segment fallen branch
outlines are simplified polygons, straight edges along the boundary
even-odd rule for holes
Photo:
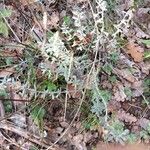
[[[41,141],[43,142],[41,142],[39,137],[33,134],[28,132],[28,131],[22,129],[14,125],[9,122],[1,122],[0,125],[0,129],[8,130],[17,134],[34,143],[35,143],[44,148],[48,148],[49,147],[48,143],[47,143],[43,140]]]

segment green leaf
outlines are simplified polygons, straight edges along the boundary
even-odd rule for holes
[[[63,19],[65,24],[68,25],[70,25],[71,21],[70,17],[69,16],[65,16]]]
[[[132,96],[132,92],[130,88],[129,87],[125,87],[124,90],[125,94],[127,95],[130,100]]]
[[[113,66],[110,64],[106,64],[102,67],[103,71],[104,71],[109,75],[111,75]]]
[[[38,105],[34,107],[31,112],[31,116],[36,124],[41,128],[43,123],[43,119],[46,112],[44,108],[42,106]]]
[[[8,28],[6,24],[2,21],[0,21],[0,34],[5,35],[3,36],[8,37],[9,32],[8,34]]]
[[[0,12],[0,17],[10,17],[12,12],[11,10],[5,9],[1,9]]]
[[[6,92],[6,90],[2,89],[0,89],[0,97],[2,97],[6,98],[8,96]]]
[[[114,74],[112,77],[111,75],[108,79],[111,83],[115,83],[117,80],[117,78]]]
[[[11,101],[5,101],[3,102],[4,108],[6,113],[11,113],[13,110],[13,106]]]
[[[150,51],[148,51],[144,53],[144,59],[149,59],[150,57]]]
[[[127,140],[129,144],[132,144],[136,142],[137,140],[137,135],[132,133],[131,133],[127,136]]]
[[[141,42],[147,46],[150,46],[150,39],[146,40],[141,40]]]
[[[47,90],[51,92],[56,90],[57,88],[57,86],[51,81],[46,80],[42,82],[41,86],[41,90]]]

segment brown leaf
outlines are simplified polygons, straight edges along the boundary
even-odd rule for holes
[[[138,97],[142,95],[144,91],[144,89],[142,85],[144,83],[141,81],[137,81],[132,84],[132,88],[134,89],[132,92],[132,97]]]
[[[0,71],[0,78],[3,78],[9,76],[15,72],[15,68],[13,67],[8,67],[10,68],[6,68]]]
[[[0,145],[4,145],[4,143],[5,139],[2,133],[0,131]]]
[[[146,39],[150,38],[150,36],[144,32],[138,27],[135,28],[136,36],[139,38],[146,38]]]
[[[149,150],[149,144],[142,143],[138,143],[138,141],[133,144],[127,144],[125,145],[110,143],[109,144],[105,142],[98,142],[96,146],[96,150]]]
[[[122,69],[120,70],[116,68],[113,69],[113,70],[115,74],[122,76],[122,77],[132,83],[135,82],[136,78],[133,76],[129,70],[130,69]]]
[[[110,100],[107,107],[108,107],[108,112],[115,112],[121,108],[121,106],[120,102],[119,102],[114,99],[113,99],[111,100]]]
[[[137,118],[131,114],[127,113],[123,110],[119,110],[117,114],[117,118],[122,121],[124,121],[131,124],[132,123],[137,121]]]
[[[0,55],[4,57],[17,57],[17,53],[14,51],[6,50],[2,50],[1,52],[0,50]]]
[[[7,82],[7,87],[8,91],[12,90],[13,91],[18,91],[21,87],[21,82],[19,81],[18,81],[11,83],[12,82],[8,83]]]
[[[20,3],[25,6],[26,5],[32,4],[36,2],[36,0],[20,0]]]
[[[141,67],[142,72],[148,75],[150,72],[150,64],[147,60],[147,62],[142,62],[138,65]]]
[[[72,47],[78,46],[80,44],[87,45],[91,43],[92,38],[92,34],[90,33],[88,33],[85,37],[81,37],[77,35],[78,39],[74,41]]]
[[[57,12],[53,12],[50,17],[50,18],[47,23],[49,26],[56,28],[58,27],[58,23],[60,19],[59,17],[59,13]]]
[[[114,95],[113,99],[117,101],[123,101],[121,102],[125,101],[126,97],[127,97],[125,93],[124,92],[124,86],[122,84],[118,83],[117,84],[117,88],[114,94]]]
[[[139,125],[141,127],[145,129],[147,129],[147,127],[150,123],[150,120],[149,120],[145,118],[140,118],[137,123],[137,125]]]
[[[128,51],[126,52],[131,55],[131,56],[134,60],[135,62],[139,62],[143,61],[143,52],[144,52],[143,48],[142,48],[138,45],[133,42],[129,42],[126,47],[127,47]]]
[[[67,90],[69,94],[68,93],[69,97],[76,98],[80,98],[81,96],[81,92],[80,91],[76,91],[76,87],[72,84],[68,84],[67,86]]]
[[[75,145],[78,150],[87,150],[85,144],[85,142],[83,140],[84,138],[82,134],[81,134],[74,136],[72,141],[73,145]]]

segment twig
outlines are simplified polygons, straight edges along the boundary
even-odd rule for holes
[[[22,99],[8,99],[10,98],[6,99],[7,98],[3,99],[5,98],[0,98],[0,101],[19,101],[26,102],[30,102],[30,100]]]
[[[142,110],[142,108],[133,104],[129,103],[130,106],[137,108],[141,110]]]
[[[27,139],[32,142],[37,144],[45,148],[48,148],[48,143],[45,142],[44,144],[44,142],[40,142],[40,138],[37,136],[33,134],[32,134],[29,132],[17,127],[13,125],[9,122],[3,123],[5,122],[1,122],[0,125],[0,129],[8,130],[17,134],[25,138],[26,139]]]
[[[66,92],[65,97],[65,104],[64,117],[64,121],[65,121],[67,109],[67,105],[68,97],[68,92]],[[67,87],[67,86],[66,85],[66,87]]]
[[[5,114],[5,110],[2,102],[0,99],[0,117],[3,118],[4,118]]]

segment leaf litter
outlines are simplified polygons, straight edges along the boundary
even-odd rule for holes
[[[0,142],[11,149],[12,144],[7,141],[6,133],[17,143],[22,143],[22,149],[30,149],[35,146],[45,149],[49,147],[52,142],[59,141],[54,145],[54,149],[76,149],[80,150],[93,149],[100,140],[105,140],[105,136],[109,134],[105,121],[108,120],[107,125],[115,119],[118,119],[121,123],[118,122],[116,131],[112,130],[109,138],[114,142],[118,141],[117,137],[113,137],[112,132],[116,135],[118,131],[124,134],[122,122],[126,131],[132,131],[141,139],[140,134],[143,130],[149,134],[149,107],[148,100],[149,96],[145,95],[145,79],[148,85],[149,80],[148,78],[150,69],[149,60],[145,60],[145,52],[149,50],[149,46],[145,45],[146,43],[140,41],[149,39],[149,29],[148,24],[149,16],[146,2],[138,7],[133,15],[133,21],[131,16],[123,17],[132,6],[132,1],[124,1],[114,4],[109,1],[107,7],[105,1],[99,2],[99,7],[95,7],[96,3],[92,3],[92,6],[88,0],[78,0],[74,1],[70,0],[52,1],[47,0],[37,1],[32,1],[22,0],[19,2],[15,1],[2,3],[4,7],[12,9],[12,13],[8,20],[10,26],[7,32],[7,39],[2,37],[2,42],[5,46],[9,42],[14,44],[18,38],[20,44],[25,47],[14,50],[10,47],[0,50],[1,61],[0,78],[0,86],[3,90],[0,89],[1,99],[0,108],[4,108],[3,115],[7,117],[7,110],[12,109],[9,117],[0,124],[0,128],[6,132],[0,132]],[[74,60],[78,55],[82,57],[86,52],[91,60],[86,68],[83,67],[87,62],[78,61],[84,63],[81,65],[77,64],[77,60],[71,62],[71,59],[61,57],[60,60],[52,58],[47,58],[41,54],[41,43],[47,42],[48,38],[56,38],[55,34],[60,32],[61,45],[60,49],[65,48],[60,52],[58,51],[57,56],[63,55],[63,52],[70,55],[70,51],[74,53]],[[105,7],[106,8],[111,12],[110,25],[111,30],[117,30],[117,34],[123,32],[125,37],[120,37],[116,34],[122,41],[117,48],[119,55],[117,59],[113,56],[106,58],[108,54],[106,46],[109,42],[109,36],[105,39],[107,34],[104,30],[101,23],[103,15],[107,15]],[[98,21],[98,26],[102,29],[96,33],[102,33],[98,38],[103,39],[104,43],[100,40],[96,46],[100,46],[97,57],[93,57],[96,51],[92,52],[95,47],[96,37],[95,30],[91,32],[92,25],[91,16],[94,16],[94,21]],[[104,108],[97,106],[93,108],[100,108],[102,116],[97,116],[89,110],[91,106],[92,92],[98,93],[95,104],[103,105]],[[70,123],[74,116],[80,101],[83,98],[85,86],[87,89],[83,103],[83,107],[69,130],[68,129]],[[75,74],[69,71],[78,70],[79,68],[82,72],[79,79]],[[65,24],[65,28],[61,28],[65,15],[71,19]],[[10,99],[13,107],[3,105],[6,98]],[[103,71],[99,71],[106,62],[110,67]],[[86,76],[89,68],[93,69],[94,75]],[[86,17],[88,18],[89,29],[81,25],[85,23]],[[61,59],[66,59],[69,63],[66,65],[63,61],[57,66]],[[62,139],[58,140],[67,128],[68,131]],[[110,95],[107,101],[105,97],[104,90]],[[44,15],[44,11],[47,15],[47,21],[43,21]],[[67,91],[67,103],[63,102]],[[90,15],[90,10],[91,7],[96,8]],[[51,50],[47,47],[46,51],[48,56]],[[116,22],[121,22],[120,26],[115,26]],[[83,15],[82,12],[86,12],[90,16]],[[33,103],[26,102],[29,98]],[[112,49],[117,47],[112,43]],[[64,78],[71,81],[68,84]],[[52,85],[56,87],[49,91]],[[81,7],[80,15],[77,13]],[[68,30],[72,26],[74,30]],[[64,38],[64,32],[68,37]],[[49,55],[55,56],[55,52]],[[95,82],[95,74],[98,74]],[[131,138],[132,132],[127,138]],[[99,89],[101,90],[97,90],[96,81]],[[127,141],[125,134],[123,138]],[[4,23],[0,17],[0,22]],[[79,86],[84,84],[84,88]],[[101,131],[96,130],[101,127]],[[42,86],[44,80],[45,86]],[[30,140],[27,143],[25,139]],[[94,66],[90,65],[94,62]],[[9,67],[10,63],[13,67]],[[34,104],[38,101],[38,105]],[[2,113],[0,118],[3,118]],[[22,101],[15,101],[16,99]],[[58,40],[58,46],[60,43]]]

